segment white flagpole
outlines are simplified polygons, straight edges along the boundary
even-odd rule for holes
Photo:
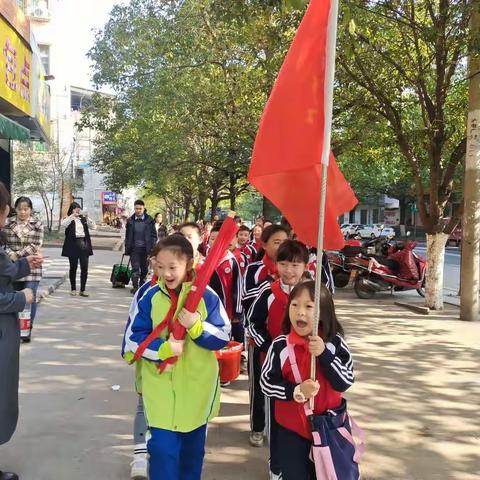
[[[338,8],[339,0],[331,0],[327,34],[326,59],[325,84],[324,97],[324,113],[325,117],[324,132],[324,139],[321,163],[321,192],[319,218],[317,249],[316,279],[315,288],[315,304],[313,333],[317,335],[321,311],[320,300],[322,273],[323,249],[326,195],[328,168],[331,145],[332,112],[333,108],[333,95],[335,68],[335,61],[337,30]],[[313,381],[316,377],[316,357],[312,356],[311,365],[311,377]],[[313,411],[313,399],[311,399],[311,406]]]

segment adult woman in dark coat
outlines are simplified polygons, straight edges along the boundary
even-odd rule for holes
[[[78,203],[74,202],[70,206],[66,218],[62,221],[62,225],[65,229],[65,239],[62,251],[62,256],[69,258],[70,266],[69,276],[71,287],[71,295],[76,295],[76,274],[79,261],[80,262],[81,274],[80,296],[89,297],[85,290],[88,274],[89,257],[93,255],[92,245],[90,235],[90,229],[96,229],[95,223],[85,216],[80,214],[81,207]]]
[[[27,288],[16,292],[13,287],[13,282],[29,274],[32,269],[40,267],[43,261],[42,256],[34,255],[24,257],[13,263],[2,246],[0,248],[0,445],[9,441],[15,430],[18,417],[19,350],[20,342],[20,331],[18,317],[18,313],[24,310],[25,306],[33,302],[33,291]],[[0,228],[3,228],[10,210],[10,197],[4,185],[0,181]],[[18,476],[14,473],[0,472],[0,480],[18,480]]]

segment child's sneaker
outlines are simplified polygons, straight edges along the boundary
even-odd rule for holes
[[[251,431],[249,439],[250,443],[253,447],[262,447],[264,442],[264,437],[263,432],[255,432]]]
[[[146,454],[136,454],[131,464],[131,478],[135,480],[147,480],[148,476],[148,463],[147,459]]]

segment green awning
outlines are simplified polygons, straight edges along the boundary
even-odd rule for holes
[[[15,140],[25,141],[30,139],[30,131],[18,123],[12,120],[1,114],[0,115],[0,136],[4,138]]]

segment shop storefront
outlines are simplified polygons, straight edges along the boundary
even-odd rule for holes
[[[37,56],[32,49],[32,39],[28,21],[13,1],[0,0],[0,180],[10,189],[12,178],[12,140],[26,141],[31,140],[49,141],[49,114],[46,107],[48,100],[48,87],[45,81],[43,67],[39,65]]]
[[[108,225],[115,226],[118,215],[117,206],[117,196],[116,192],[107,192],[103,191],[101,196],[102,208],[102,217],[103,223]]]

